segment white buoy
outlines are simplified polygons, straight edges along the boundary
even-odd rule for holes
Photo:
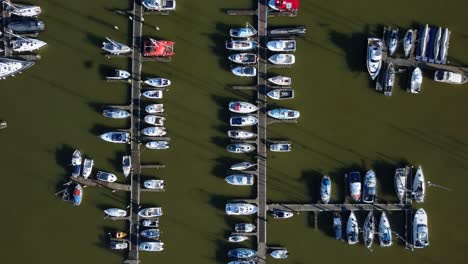
[[[157,26],[154,28],[159,31],[161,29]]]
[[[132,20],[133,20],[132,16],[129,16],[129,19]]]
[[[119,30],[119,27],[115,25],[114,28],[114,29]]]

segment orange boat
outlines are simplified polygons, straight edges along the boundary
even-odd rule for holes
[[[109,233],[109,234],[112,238],[121,239],[126,237],[128,235],[124,232],[116,232],[112,233]]]
[[[144,56],[153,57],[169,57],[175,55],[174,48],[175,42],[166,40],[157,40],[150,38],[148,40],[144,41],[143,50],[143,54]]]

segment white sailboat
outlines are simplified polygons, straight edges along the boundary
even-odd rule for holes
[[[379,231],[378,233],[380,242],[380,246],[384,247],[388,247],[392,245],[392,232],[390,224],[385,212],[382,212],[382,213],[379,224]]]
[[[112,54],[117,55],[129,53],[131,52],[131,48],[128,46],[121,43],[115,41],[111,39],[106,37],[106,40],[109,42],[103,42],[102,47],[102,49]]]
[[[256,112],[258,109],[258,107],[253,104],[247,102],[237,101],[233,101],[231,102],[230,102],[228,107],[231,112],[238,113],[242,113],[244,114]]]
[[[349,245],[357,244],[359,241],[359,227],[356,216],[355,216],[354,212],[351,212],[349,217],[348,219],[346,231],[347,235],[347,240]]]
[[[324,204],[328,204],[329,200],[330,202],[331,192],[331,182],[330,177],[326,176],[324,176],[321,181],[321,190],[320,188],[321,199]]]
[[[433,57],[435,61],[438,58],[440,49],[441,42],[442,36],[442,29],[443,28],[439,27],[435,36],[433,44]]]
[[[39,49],[47,45],[47,43],[43,41],[37,39],[29,38],[18,37],[18,38],[12,41],[11,42],[12,50],[15,52],[31,52]]]
[[[419,166],[414,177],[413,186],[413,196],[416,202],[420,203],[424,202],[425,194],[425,180],[422,168],[423,167]]]
[[[230,166],[230,170],[246,170],[253,167],[257,165],[256,163],[244,162],[239,162],[241,163],[237,163]]]
[[[92,159],[85,159],[83,165],[82,175],[84,178],[88,178],[89,177],[91,173],[93,168],[94,162]]]
[[[373,213],[373,211],[370,211],[364,222],[363,231],[363,237],[364,243],[367,248],[371,248],[371,247],[373,243],[375,232],[375,219]]]
[[[235,139],[239,139],[242,140],[254,138],[257,136],[255,133],[249,131],[241,130],[229,130],[227,133],[228,137]]]
[[[225,178],[226,182],[229,184],[237,186],[250,186],[254,184],[254,176],[250,174],[242,173],[237,173],[239,174],[234,174],[230,175]]]
[[[428,218],[426,213],[424,209],[420,208],[416,212],[414,216],[413,225],[413,247],[416,248],[424,248],[428,246],[429,246],[429,237],[428,222]]]
[[[269,57],[268,59],[272,64],[279,65],[291,65],[295,63],[295,57],[293,54],[279,53],[281,54],[276,54]]]
[[[28,68],[29,68],[34,65],[34,62],[28,61],[24,61],[7,58],[4,57],[0,58],[0,79],[5,79],[6,77],[13,76],[18,73]]]
[[[8,5],[9,7],[9,11],[14,15],[24,17],[34,17],[40,15],[42,11],[40,6],[25,5],[15,4],[10,3],[12,2],[6,1],[2,1],[4,5]]]
[[[122,158],[122,168],[124,176],[127,177],[130,175],[131,169],[132,168],[131,161],[131,156],[129,155],[124,155]]]
[[[402,203],[404,198],[407,191],[406,187],[407,185],[407,179],[409,167],[404,167],[406,168],[397,168],[395,172],[394,179],[394,184],[396,193],[400,201],[400,203]]]
[[[403,45],[404,49],[405,56],[408,57],[409,57],[411,49],[413,46],[414,45],[413,40],[413,35],[414,33],[412,29],[409,29],[406,33],[404,37]]]
[[[151,142],[147,142],[145,146],[149,149],[160,150],[168,149],[170,146],[168,141],[149,141]]]
[[[255,214],[258,210],[257,206],[251,204],[245,203],[227,203],[225,209],[226,214],[229,215],[250,215]]]
[[[449,28],[445,28],[443,32],[441,43],[440,52],[440,60],[443,62],[445,62],[447,58],[448,53],[449,43],[450,31],[447,29]]]
[[[382,51],[383,43],[381,39],[375,38],[368,38],[367,53],[367,61],[366,59],[367,67],[368,71],[373,81],[377,77],[381,69],[382,65]]]
[[[419,40],[419,47],[420,55],[422,58],[426,57],[426,53],[427,45],[429,38],[429,27],[427,23],[424,27],[424,28],[421,33]]]
[[[293,80],[289,77],[279,75],[277,76],[273,76],[275,77],[268,78],[268,81],[274,84],[281,86],[286,86],[291,85],[292,81]]]

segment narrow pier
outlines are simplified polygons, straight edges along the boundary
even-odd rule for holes
[[[117,191],[124,191],[128,192],[131,191],[131,186],[127,184],[117,183],[113,183],[105,182],[95,179],[86,179],[82,177],[70,177],[70,180],[76,183],[87,186],[96,187],[103,187],[111,189]]]
[[[369,204],[365,203],[353,204],[348,203],[340,204],[281,204],[268,204],[268,210],[282,210],[298,212],[316,212],[314,213],[323,212],[329,212],[352,211],[369,211],[373,210],[380,211],[401,211],[411,209],[411,204],[399,204],[401,203],[393,204]]]

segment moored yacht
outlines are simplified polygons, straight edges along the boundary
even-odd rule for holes
[[[449,43],[450,31],[447,29],[449,28],[445,28],[443,32],[441,43],[440,52],[440,60],[443,62],[445,62],[447,58],[448,53]]]
[[[378,236],[379,234],[380,245],[383,247],[388,247],[392,245],[392,232],[390,224],[385,212],[382,212],[382,213],[379,224],[379,229]]]
[[[321,199],[324,204],[328,204],[329,200],[330,202],[331,190],[331,182],[330,177],[326,176],[324,176],[321,181],[321,186],[320,191]]]
[[[240,28],[234,28],[230,29],[229,33],[231,37],[238,38],[248,38],[253,36],[257,34],[257,30],[252,26],[248,23],[246,23],[246,27]]]
[[[295,51],[296,49],[296,41],[294,40],[275,40],[267,42],[267,46],[268,50],[277,52],[284,51],[284,52]]]
[[[286,259],[288,256],[288,251],[285,249],[275,249],[277,250],[273,250],[270,254],[273,258],[278,259]]]
[[[128,214],[127,213],[125,210],[117,208],[108,208],[103,211],[109,216],[114,217],[124,217]]]
[[[225,209],[226,214],[229,215],[250,215],[255,214],[258,210],[257,206],[251,204],[245,203],[227,203]]]
[[[438,58],[440,49],[441,42],[442,36],[442,29],[443,28],[439,27],[436,33],[433,44],[433,59],[436,60]]]
[[[272,64],[279,65],[291,65],[295,63],[295,57],[293,54],[279,53],[281,54],[276,54],[269,57],[268,59]]]
[[[273,210],[271,213],[272,217],[276,219],[285,219],[290,218],[294,216],[294,213],[290,211],[280,210]]]
[[[128,177],[130,174],[132,166],[131,161],[131,156],[129,155],[124,155],[122,158],[122,170],[125,177]]]
[[[159,180],[154,179],[150,180],[146,180],[144,183],[144,187],[148,189],[161,190],[165,189],[164,188],[164,180]]]
[[[162,150],[167,149],[170,147],[168,141],[149,141],[151,142],[147,142],[145,146],[150,149],[158,150]]]
[[[0,57],[0,79],[5,79],[5,78],[16,74],[34,65],[34,62],[28,61],[24,61],[6,58],[2,57],[1,59]]]
[[[166,129],[165,127],[158,127],[154,126],[156,127],[147,127],[142,130],[142,134],[148,136],[155,137],[159,137],[163,136],[167,134]]]
[[[161,78],[150,78],[145,81],[144,82],[144,83],[153,87],[160,88],[166,87],[170,85],[171,85],[171,81],[169,79]]]
[[[100,138],[104,140],[105,141],[113,143],[129,143],[130,141],[130,133],[126,132],[114,131],[116,132],[108,132],[101,135]]]
[[[145,219],[141,221],[141,225],[144,227],[159,227],[159,219]]]
[[[153,207],[149,208],[141,209],[138,213],[139,216],[145,218],[158,217],[163,215],[163,209],[160,207]]]
[[[413,194],[413,198],[414,198],[416,202],[420,203],[424,202],[425,194],[425,180],[422,168],[423,167],[419,166],[414,177],[413,186],[413,191],[412,189]]]
[[[362,190],[361,183],[361,178],[360,173],[355,171],[350,173],[349,176],[350,194],[353,200],[356,201],[360,201],[361,197],[361,188]]]
[[[406,168],[397,168],[395,172],[394,179],[394,185],[396,193],[400,201],[400,203],[403,203],[403,199],[405,198],[407,191],[406,187],[407,185],[407,180],[409,168],[405,167]]]
[[[85,159],[83,165],[82,175],[84,178],[88,178],[90,175],[92,171],[94,163],[93,159]]]
[[[230,175],[225,178],[226,182],[232,185],[243,186],[249,186],[254,184],[254,179],[253,175],[244,173],[240,173],[242,174],[234,174]]]
[[[76,185],[73,191],[73,204],[79,206],[81,203],[82,202],[83,190],[80,184],[76,184]]]
[[[397,28],[393,29],[392,30],[390,33],[388,47],[390,55],[392,56],[395,52],[398,46],[398,35],[399,29]]]
[[[420,92],[423,79],[421,68],[417,67],[413,70],[411,77],[410,92],[416,94]]]
[[[373,81],[377,77],[381,69],[382,65],[382,51],[383,43],[381,39],[377,38],[368,38],[367,53],[367,68],[370,75]]]
[[[145,123],[156,126],[164,126],[164,123],[166,119],[165,117],[153,115],[145,115],[144,119]]]
[[[258,58],[256,54],[250,53],[239,53],[235,54],[232,54],[228,56],[228,59],[233,62],[235,63],[244,64],[253,64],[257,62]]]
[[[142,95],[145,97],[151,99],[162,99],[163,97],[163,91],[159,90],[147,90],[142,93]]]
[[[176,0],[143,0],[141,4],[147,9],[153,11],[172,11],[176,9]]]
[[[258,119],[254,116],[248,115],[244,116],[239,116],[231,117],[230,120],[230,125],[233,126],[252,126],[258,123]]]
[[[150,104],[145,107],[145,111],[148,113],[152,114],[157,113],[163,113],[164,111],[164,105],[162,104]]]
[[[73,154],[72,153],[72,158],[71,163],[73,168],[72,169],[72,174],[70,174],[74,177],[76,177],[80,176],[81,170],[82,160],[82,156],[79,150],[75,150]]]
[[[294,90],[292,89],[271,89],[267,94],[267,96],[271,98],[271,99],[278,100],[293,99],[294,97]]]
[[[248,223],[238,223],[240,224],[235,224],[234,228],[235,232],[242,233],[249,233],[255,231],[256,227],[254,224]]]
[[[108,76],[104,78],[107,80],[123,80],[127,79],[132,75],[127,71],[116,69],[115,69],[114,74],[114,76]]]
[[[236,235],[232,235],[228,237],[228,241],[232,243],[237,243],[242,242],[248,240],[248,237],[246,236]]]
[[[35,33],[39,32],[44,31],[45,27],[45,25],[43,21],[35,19],[21,19],[23,20],[18,20],[10,22],[7,26],[8,28],[9,29],[16,33],[22,34],[27,33]]]
[[[230,111],[236,113],[241,113],[245,114],[248,113],[252,113],[258,110],[258,107],[253,104],[246,102],[237,101],[233,101],[229,103],[229,107],[228,105]]]
[[[227,133],[230,138],[243,140],[248,139],[255,138],[257,135],[254,133],[249,131],[241,130],[229,130]]]
[[[335,239],[340,240],[342,240],[342,224],[341,215],[337,212],[335,212],[333,216],[333,227]]]
[[[411,49],[412,48],[414,44],[413,41],[413,37],[414,33],[412,29],[409,29],[405,34],[404,38],[403,43],[404,52],[406,57],[409,57]]]
[[[256,163],[244,162],[239,162],[241,163],[237,163],[230,166],[230,170],[246,170],[253,167],[257,165]]]
[[[429,27],[427,23],[421,31],[421,33],[419,37],[419,54],[422,58],[426,57],[426,53],[427,45],[429,38]]]
[[[37,39],[29,38],[23,38],[21,37],[11,41],[12,50],[15,52],[31,52],[39,49],[47,45],[47,43],[43,41]]]
[[[162,242],[141,242],[138,246],[139,250],[142,251],[149,251],[153,252],[162,251],[164,250],[164,243]]]
[[[130,113],[128,111],[120,109],[114,108],[107,108],[109,109],[104,109],[102,115],[103,113],[103,116],[115,119],[124,119],[130,117]]]
[[[293,80],[289,77],[279,75],[277,76],[273,76],[275,77],[268,78],[268,81],[274,84],[281,86],[286,86],[291,85],[292,81]]]
[[[143,238],[144,237],[151,239],[158,239],[160,236],[160,230],[155,228],[150,228],[152,229],[147,229],[140,232],[140,234]]]
[[[3,5],[4,4],[9,6],[9,11],[14,15],[24,17],[34,17],[40,15],[42,11],[40,6],[23,5],[17,4],[13,4],[8,1],[3,1]]]
[[[373,203],[375,202],[376,192],[376,175],[374,171],[373,170],[369,170],[366,174],[364,178],[363,187],[363,194],[362,201],[365,203]]]
[[[98,180],[111,183],[117,181],[117,177],[114,174],[102,171],[98,171],[96,175],[96,177]]]
[[[270,151],[277,152],[290,152],[292,149],[292,144],[288,143],[273,143],[275,144],[270,144],[269,147]]]
[[[244,39],[246,40],[236,40],[226,41],[225,45],[226,49],[230,50],[239,51],[244,51],[251,50],[257,48],[258,44],[256,41],[248,39]]]
[[[288,109],[282,108],[280,108],[278,109],[269,110],[267,113],[267,114],[269,117],[281,120],[291,120],[298,119],[300,116],[300,112],[295,110]]]
[[[350,215],[348,219],[346,231],[347,235],[347,240],[349,245],[357,244],[359,241],[359,228],[356,216],[355,216],[354,212],[351,211]]]
[[[434,75],[434,80],[438,82],[442,82],[452,84],[463,84],[467,82],[468,82],[468,77],[464,74],[447,71],[437,70]]]
[[[243,248],[237,248],[228,251],[228,256],[229,258],[248,259],[252,258],[256,256],[256,251],[251,249]]]
[[[128,248],[128,243],[125,241],[117,241],[113,240],[111,241],[110,242],[110,248],[114,250],[123,250]]]
[[[373,214],[373,211],[370,211],[364,222],[363,231],[363,237],[364,243],[367,248],[369,248],[372,246],[375,234],[375,218]]]
[[[413,247],[416,248],[424,248],[428,246],[429,246],[429,239],[428,222],[428,218],[426,213],[424,209],[420,207],[416,212],[414,216],[413,225]]]
[[[251,152],[255,150],[255,148],[253,145],[244,143],[234,143],[236,144],[231,144],[226,147],[227,150],[232,153],[247,153]]]
[[[103,42],[102,47],[102,49],[112,54],[117,55],[124,54],[132,52],[131,51],[130,47],[121,43],[115,41],[111,39],[106,37],[106,40],[109,42]]]
[[[393,91],[393,88],[395,80],[395,71],[393,63],[391,61],[387,67],[384,84],[383,90],[385,96],[391,96]]]
[[[257,73],[257,69],[255,67],[251,66],[237,66],[239,67],[235,67],[231,70],[234,75],[242,77],[255,77]]]

